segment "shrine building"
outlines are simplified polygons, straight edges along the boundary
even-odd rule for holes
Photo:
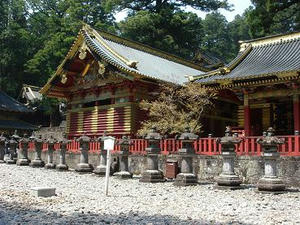
[[[21,132],[21,133],[26,132],[30,132],[37,129],[37,127],[27,122],[22,120],[22,118],[29,115],[33,113],[33,111],[25,106],[25,105],[19,102],[2,91],[0,89],[0,133],[13,134],[14,130],[17,130]]]
[[[67,126],[66,130],[70,138],[82,135],[85,131],[90,136],[97,136],[102,135],[105,130],[111,135],[117,136],[126,135],[134,136],[140,127],[140,122],[146,118],[145,113],[139,110],[138,104],[141,100],[153,98],[158,90],[159,84],[167,83],[177,85],[181,85],[188,81],[188,76],[195,76],[209,71],[209,69],[192,62],[136,42],[132,41],[104,32],[97,31],[85,25],[80,31],[75,41],[64,60],[58,67],[55,73],[41,90],[41,93],[50,97],[66,99],[67,105]]]
[[[246,136],[258,136],[270,126],[276,129],[276,135],[291,135],[300,131],[300,110],[299,106],[300,82],[300,32],[283,35],[278,35],[246,41],[240,42],[240,50],[237,56],[232,62],[225,66],[198,76],[190,77],[190,81],[199,82],[205,86],[226,94],[231,99],[235,99],[238,101],[232,101],[231,117],[235,130]],[[215,130],[207,123],[205,129],[212,132]],[[217,111],[223,111],[223,106],[219,105]]]

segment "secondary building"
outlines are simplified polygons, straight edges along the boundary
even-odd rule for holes
[[[299,106],[300,82],[300,32],[283,35],[278,35],[241,42],[240,51],[236,58],[229,64],[216,70],[190,78],[190,81],[199,82],[205,86],[219,91],[221,93],[226,93],[234,98],[239,100],[234,102],[231,112],[231,117],[235,122],[235,129],[246,136],[253,136],[260,135],[270,126],[274,127],[278,135],[290,135],[300,130],[300,110]],[[219,111],[223,111],[223,106],[219,105]]]
[[[7,134],[11,134],[15,131],[13,130],[18,130],[22,132],[29,132],[36,129],[38,128],[22,120],[22,116],[23,117],[32,113],[32,110],[31,110],[24,105],[0,90],[0,132],[4,132]]]

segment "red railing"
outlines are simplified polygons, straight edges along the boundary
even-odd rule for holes
[[[196,154],[203,155],[217,155],[221,153],[221,145],[216,142],[217,138],[201,138],[195,141],[194,144]],[[262,151],[261,146],[255,142],[259,137],[253,136],[255,137],[243,137],[241,144],[236,145],[236,151],[237,155],[260,156]],[[281,155],[290,156],[300,156],[300,136],[288,135],[290,136],[278,136],[284,139],[284,144],[278,147]],[[182,144],[180,140],[172,139],[165,139],[160,141],[160,147],[162,150],[162,154],[165,155],[174,154],[181,148]],[[133,154],[138,154],[143,155],[146,153],[145,150],[148,145],[148,141],[143,139],[132,139],[132,144],[130,147],[130,152]],[[73,139],[67,146],[68,151],[74,153],[79,153],[79,143]],[[90,142],[90,153],[100,153],[100,143],[96,142]],[[34,144],[29,142],[29,151],[34,151]],[[49,146],[45,143],[43,145],[43,151],[47,151]],[[119,151],[121,146],[115,145],[114,153]],[[59,149],[59,143],[54,145],[55,150]]]

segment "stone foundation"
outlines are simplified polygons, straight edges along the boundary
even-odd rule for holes
[[[259,178],[261,178],[264,174],[264,165],[262,157],[254,156],[238,156],[235,162],[235,172],[243,181],[243,183],[250,184],[257,184]],[[215,178],[222,172],[222,160],[221,156],[212,156],[196,155],[193,160],[193,173],[197,176],[198,182],[215,182]],[[296,186],[300,187],[300,157],[291,157],[281,156],[278,163],[278,176],[283,177],[288,187],[289,186]],[[136,175],[140,174],[146,169],[146,157],[137,155],[129,155],[129,171]],[[70,169],[75,169],[80,158],[80,154],[66,153],[66,163]],[[179,164],[180,166],[180,157],[173,155],[166,156],[162,155],[159,155],[158,165],[160,170],[165,173],[165,163],[167,159],[178,159]],[[89,154],[89,163],[96,168],[99,163],[100,158],[98,154]],[[54,164],[59,162],[59,152],[55,151],[53,157]],[[47,162],[47,156],[46,152],[42,152],[42,160]],[[34,152],[30,151],[28,154],[29,159],[34,159]],[[113,158],[117,156],[112,156]]]

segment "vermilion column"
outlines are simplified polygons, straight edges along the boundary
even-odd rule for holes
[[[250,136],[251,127],[250,114],[250,108],[249,104],[248,93],[245,93],[244,96],[244,126],[245,136]]]
[[[300,131],[300,111],[299,96],[298,94],[294,94],[293,97],[293,107],[294,123],[294,130]]]

